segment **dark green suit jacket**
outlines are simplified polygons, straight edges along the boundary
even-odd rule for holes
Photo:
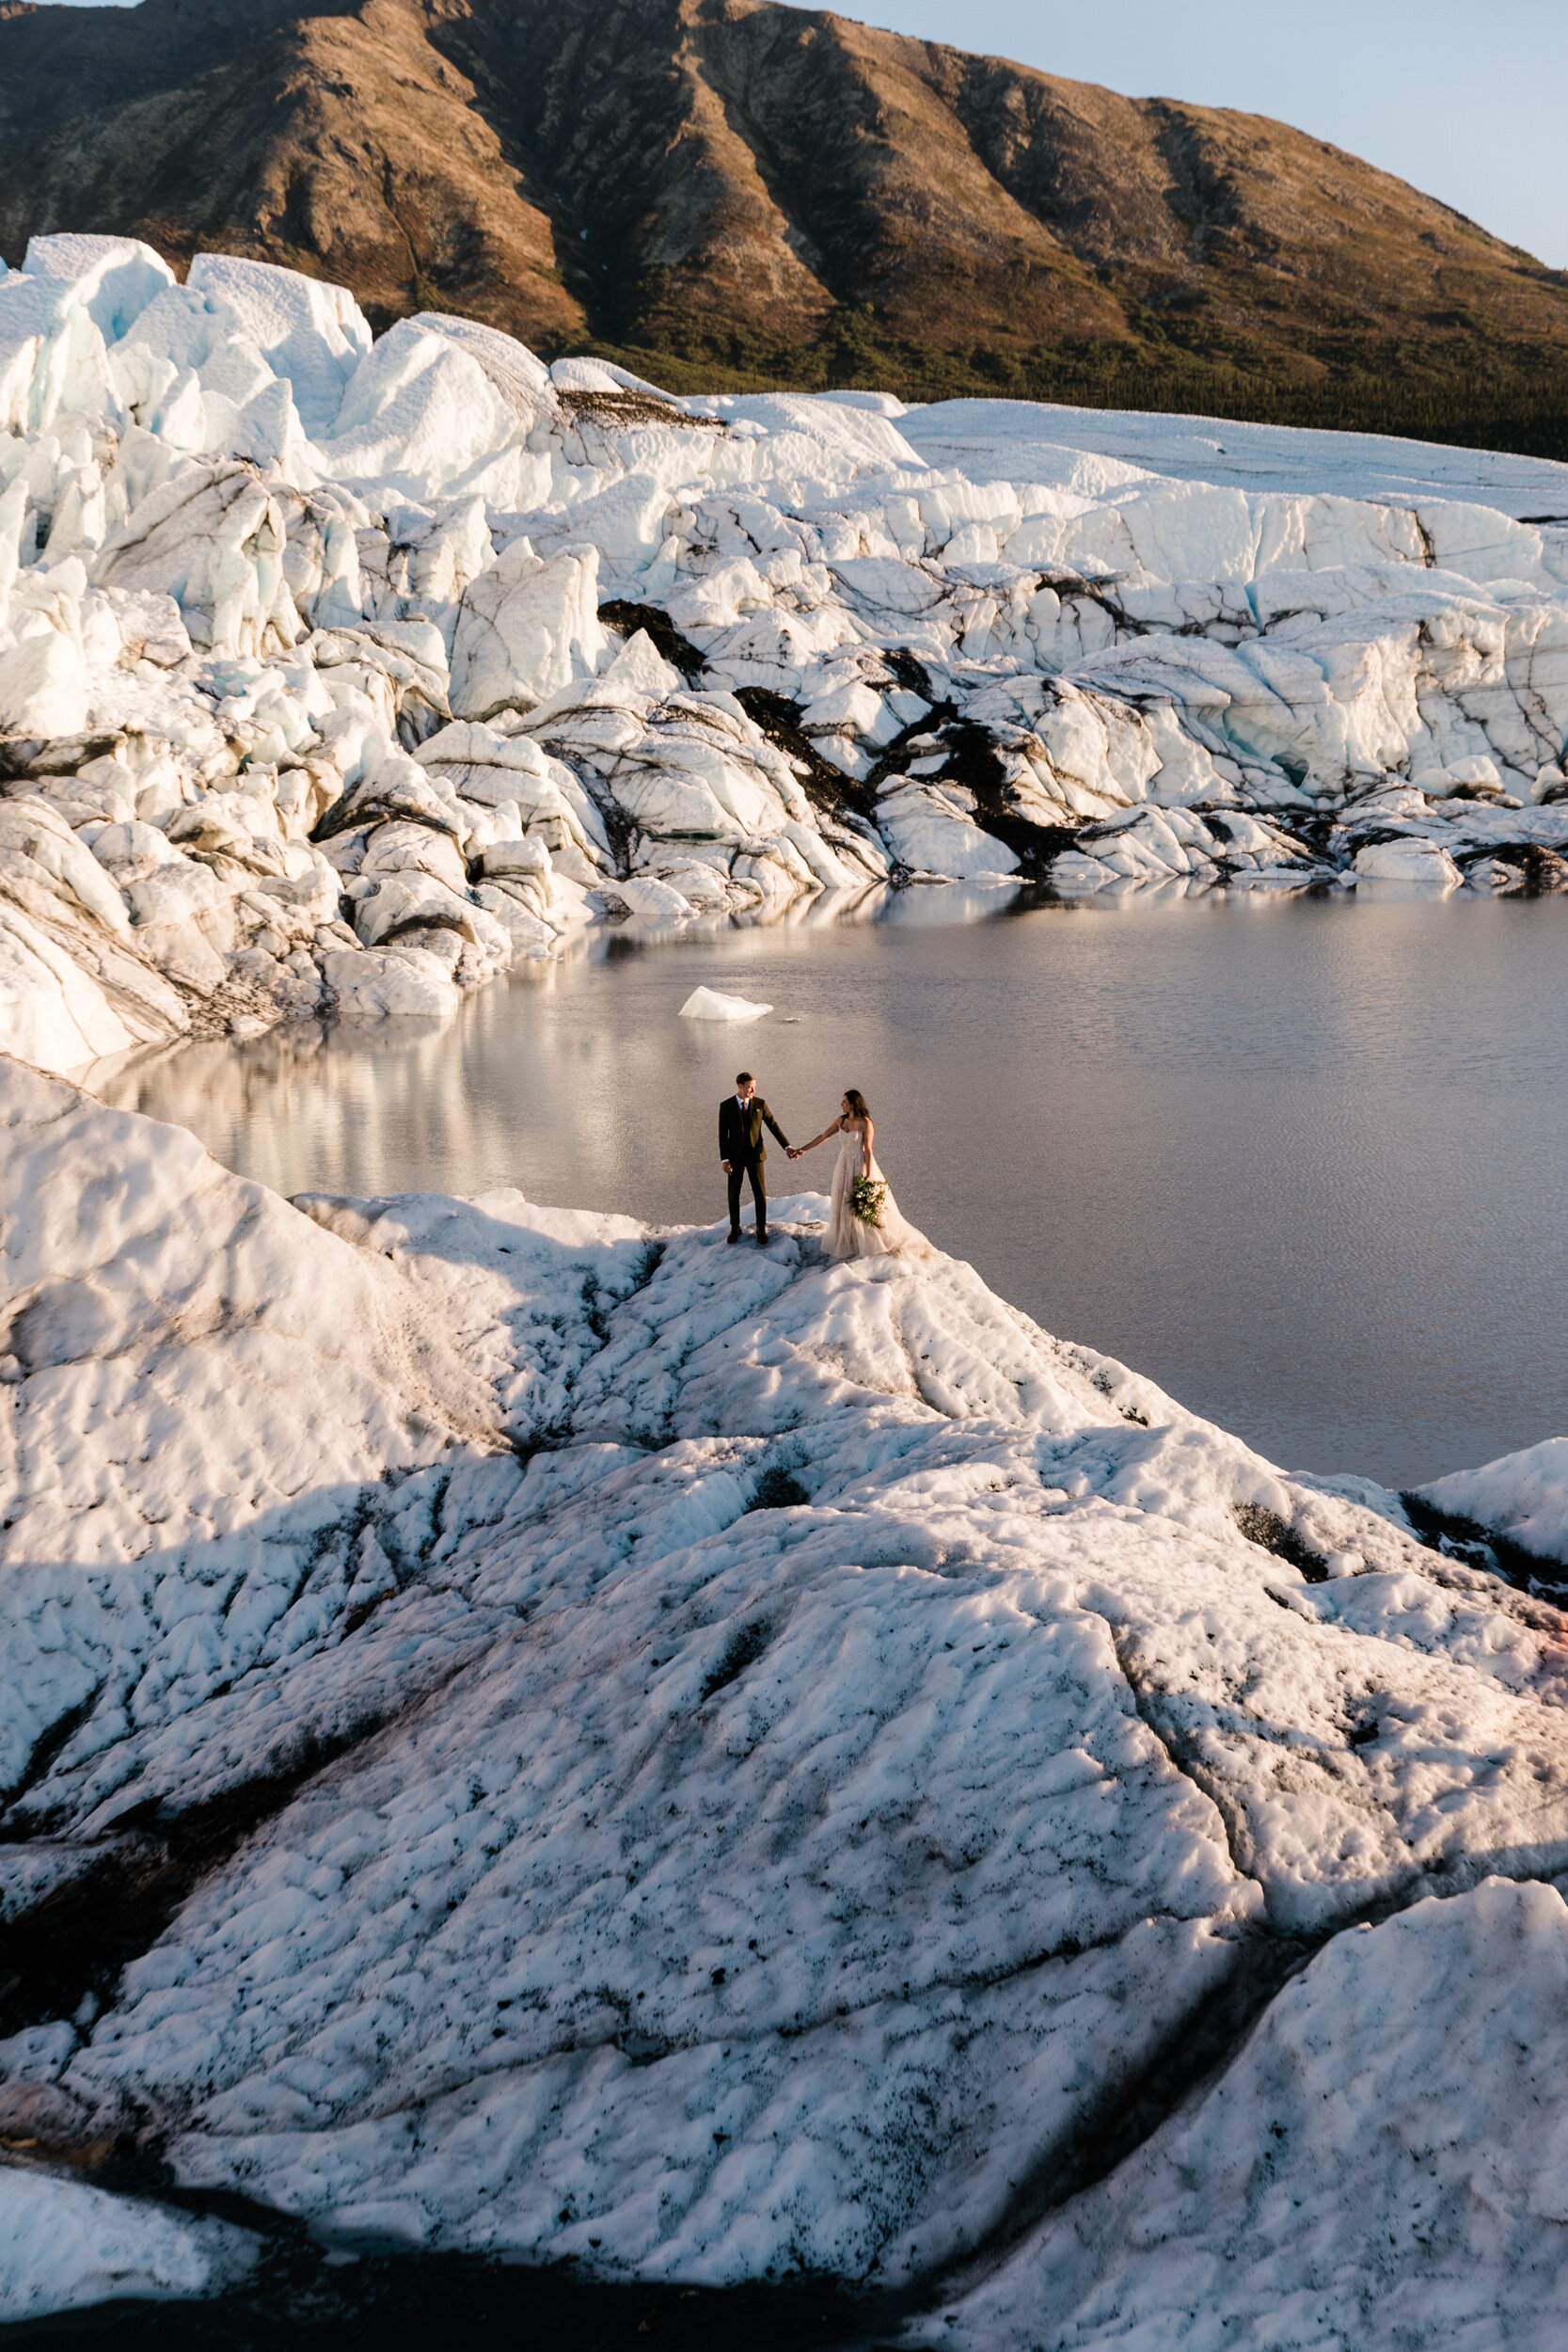
[[[778,1141],[787,1150],[787,1138],[775,1120],[765,1100],[754,1096],[744,1112],[733,1092],[720,1104],[719,1136],[721,1159],[737,1168],[765,1164],[767,1154],[762,1134],[765,1124]]]

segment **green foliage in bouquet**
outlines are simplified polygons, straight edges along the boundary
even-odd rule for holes
[[[852,1194],[852,1209],[855,1219],[869,1226],[879,1226],[882,1207],[888,1192],[885,1182],[863,1177],[856,1181]]]

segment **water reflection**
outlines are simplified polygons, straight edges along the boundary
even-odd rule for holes
[[[1410,1483],[1568,1427],[1568,1197],[1567,903],[1275,901],[1253,898],[1041,907],[1014,893],[985,893],[979,923],[935,922],[948,891],[897,896],[892,921],[803,921],[649,946],[625,932],[565,964],[527,967],[434,1028],[280,1032],[251,1044],[170,1048],[96,1073],[104,1097],[190,1125],[228,1163],[283,1190],[475,1190],[514,1182],[533,1197],[680,1221],[721,1215],[714,1113],[741,1059],[755,1069],[789,1132],[814,1133],[850,1083],[871,1097],[883,1159],[907,1213],[1049,1327],[1106,1346],[1286,1463]],[[774,1017],[740,1030],[681,1022],[677,1008],[699,982],[772,1002]]]

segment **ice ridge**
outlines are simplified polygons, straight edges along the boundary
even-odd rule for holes
[[[773,1253],[727,1251],[722,1234],[486,1198],[283,1201],[209,1161],[192,1139],[10,1063],[0,1079],[1,1898],[14,1972],[0,2043],[0,2122],[36,2167],[87,2147],[299,2216],[321,2234],[712,2284],[800,2271],[923,2291],[1012,2251],[954,2311],[959,2342],[1106,2341],[1112,2279],[1151,2325],[1275,2328],[1307,2308],[1360,2317],[1344,2340],[1393,2343],[1439,2246],[1463,2315],[1495,2293],[1527,2331],[1560,2310],[1561,2164],[1546,2101],[1568,1958],[1567,1619],[1546,1600],[1418,1537],[1398,1499],[1362,1482],[1289,1476],[1117,1363],[1046,1335],[940,1250],[844,1265],[822,1257],[820,1197],[781,1201]],[[1095,2185],[1094,2147],[1240,1986],[1287,1978],[1248,2042]],[[141,2276],[199,2292],[205,2251],[150,2244]],[[69,1902],[87,1930],[68,1979],[34,1963]],[[1440,2115],[1411,2091],[1440,2042]],[[1268,2261],[1236,2269],[1237,2235],[1256,2227]],[[1520,1507],[1536,1510],[1542,1466],[1524,1456]]]

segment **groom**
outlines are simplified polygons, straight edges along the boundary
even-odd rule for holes
[[[753,1074],[744,1071],[736,1076],[735,1094],[725,1097],[720,1106],[719,1137],[721,1162],[727,1178],[730,1218],[729,1245],[739,1241],[742,1177],[749,1177],[755,1206],[757,1242],[766,1246],[770,1238],[767,1228],[766,1150],[762,1132],[765,1124],[787,1152],[789,1144],[764,1100],[756,1095]]]

